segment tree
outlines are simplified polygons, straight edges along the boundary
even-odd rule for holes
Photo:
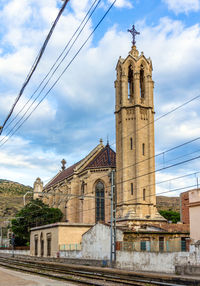
[[[11,228],[15,235],[15,245],[19,246],[28,245],[30,240],[30,229],[33,227],[44,225],[61,221],[63,215],[59,208],[51,208],[40,200],[36,199],[37,200],[32,200],[25,206],[16,214],[16,219],[11,220]]]
[[[173,211],[169,210],[160,210],[159,213],[165,218],[169,221],[172,221],[172,223],[176,223],[180,221],[180,213],[178,212]]]

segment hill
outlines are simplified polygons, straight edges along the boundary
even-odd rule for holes
[[[162,196],[158,196],[156,197],[157,207],[158,211],[163,210],[170,210],[178,212],[180,212],[180,198],[178,197],[172,197]]]
[[[0,179],[0,217],[8,217],[15,216],[15,215],[23,206],[23,195],[28,191],[33,191],[32,187],[28,186],[23,186],[25,185],[15,182],[14,182],[7,180]]]

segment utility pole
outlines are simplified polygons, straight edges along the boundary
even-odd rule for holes
[[[115,172],[113,169],[111,172],[111,212],[110,229],[110,266],[113,267],[116,261],[116,200],[115,183]]]

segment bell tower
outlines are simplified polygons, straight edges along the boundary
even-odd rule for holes
[[[117,78],[115,82],[116,98],[115,112],[116,120],[116,179],[117,201],[117,221],[166,221],[158,212],[156,208],[155,182],[154,133],[154,110],[153,95],[154,83],[152,79],[152,63],[150,58],[146,58],[143,53],[139,54],[135,41],[135,35],[139,34],[133,25],[133,29],[128,31],[133,35],[132,48],[126,59],[119,58],[116,69],[117,73]]]

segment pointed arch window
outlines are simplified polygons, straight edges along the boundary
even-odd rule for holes
[[[85,185],[86,185],[84,181],[82,181],[81,188],[81,199],[83,200],[84,199],[85,189]]]
[[[145,95],[145,90],[144,75],[144,69],[143,65],[141,65],[140,72],[140,97],[144,99]]]
[[[133,71],[133,67],[130,65],[128,69],[128,99],[132,98],[134,94],[134,84],[133,73],[134,75]]]
[[[96,185],[95,189],[96,199],[96,222],[101,221],[105,222],[105,202],[104,198],[105,196],[104,185],[100,180]]]

